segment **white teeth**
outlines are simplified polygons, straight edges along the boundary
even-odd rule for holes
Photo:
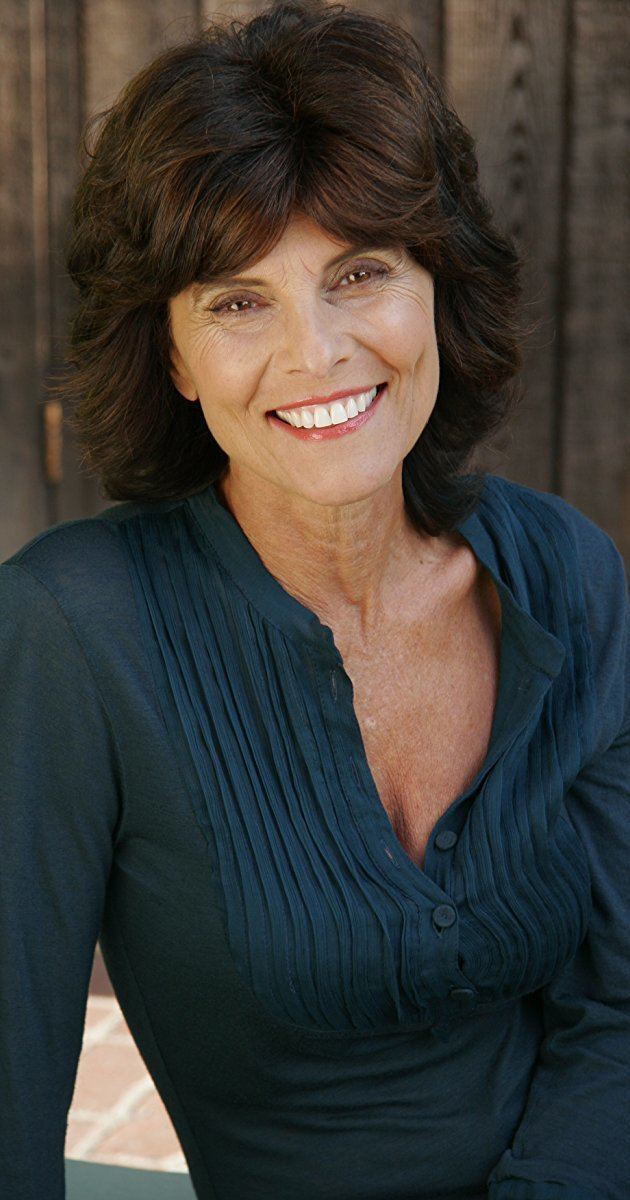
[[[376,385],[371,391],[346,398],[343,402],[337,401],[325,406],[319,405],[290,410],[275,413],[276,416],[297,428],[321,428],[342,423],[364,411],[370,406],[378,390]]]

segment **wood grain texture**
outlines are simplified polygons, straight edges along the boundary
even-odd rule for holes
[[[349,0],[348,7],[368,12],[376,16],[382,16],[397,23],[413,35],[421,47],[430,68],[439,78],[442,73],[443,43],[442,30],[442,0],[389,0],[388,4],[380,0]]]
[[[80,139],[84,115],[81,10],[80,0],[67,0],[64,4],[47,3],[45,48],[46,60],[46,151],[48,160],[47,191],[49,270],[49,358],[52,374],[62,364],[67,344],[69,322],[75,302],[75,293],[65,269],[65,253],[70,227],[70,214],[73,196],[80,172]],[[58,485],[50,488],[54,521],[70,519],[77,513],[87,515],[101,506],[97,481],[82,471],[74,437],[64,420],[61,429],[61,475]],[[50,459],[50,446],[48,437],[46,461]],[[55,483],[48,470],[50,482]]]
[[[222,24],[228,23],[231,19],[247,21],[267,6],[266,0],[219,0],[213,3],[209,0],[200,0],[199,11],[199,17],[201,25],[205,25],[216,20],[220,20]]]
[[[559,491],[611,534],[630,565],[630,291],[629,276],[630,254],[630,8],[617,0],[577,0],[572,41],[571,70],[571,121],[567,175],[567,273],[564,320],[564,384]]]
[[[3,0],[0,43],[0,176],[3,182],[0,191],[1,252],[0,299],[2,318],[0,325],[0,472],[2,487],[0,510],[0,555],[4,558],[46,524],[48,515],[41,460],[41,440],[38,407],[40,377],[46,366],[46,255],[45,184],[46,162],[42,161],[41,114],[41,60],[31,50],[43,41],[43,13],[40,0],[31,5],[20,0]]]
[[[83,48],[85,107],[88,114],[101,110],[113,103],[121,89],[144,66],[161,51],[187,38],[197,30],[199,19],[198,6],[193,0],[122,0],[83,0]]]
[[[483,465],[517,481],[548,491],[554,484],[554,413],[558,398],[556,325],[559,317],[557,284],[563,147],[563,79],[566,49],[566,0],[538,0],[534,3],[497,0],[447,0],[445,11],[445,51],[444,76],[454,108],[476,140],[481,185],[492,206],[498,226],[512,237],[523,259],[524,310],[528,320],[536,319],[540,326],[526,344],[524,372],[525,397],[507,429],[494,440],[491,453],[482,455]]]

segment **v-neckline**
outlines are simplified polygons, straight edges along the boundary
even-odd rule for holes
[[[525,727],[561,668],[567,652],[561,640],[551,633],[520,603],[501,573],[493,541],[478,513],[484,510],[485,490],[494,477],[487,475],[476,511],[455,526],[477,559],[486,567],[496,587],[501,604],[501,651],[498,689],[487,756],[473,779],[438,819],[428,837],[422,868],[409,856],[397,836],[377,788],[369,763],[353,701],[352,684],[331,628],[287,590],[268,569],[232,513],[219,501],[213,484],[185,501],[221,566],[255,610],[307,650],[320,681],[322,698],[331,706],[328,723],[332,749],[341,775],[346,780],[347,802],[369,853],[376,853],[373,833],[389,852],[378,856],[380,867],[390,873],[397,886],[413,893],[431,887],[437,898],[445,894],[434,881],[434,842],[439,833],[453,828],[453,821],[464,802],[479,786],[504,751]],[[345,722],[337,720],[340,710],[345,714]]]

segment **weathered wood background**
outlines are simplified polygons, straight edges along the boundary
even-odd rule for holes
[[[526,304],[541,326],[528,346],[525,370],[526,398],[510,427],[479,460],[482,466],[525,484],[562,495],[608,531],[630,564],[630,499],[629,412],[630,340],[628,269],[630,251],[630,0],[361,0],[353,6],[393,16],[419,38],[433,70],[445,81],[451,102],[476,138],[482,180],[500,224],[512,234],[527,260]],[[185,0],[2,0],[0,55],[2,318],[0,325],[0,561],[51,523],[98,512],[111,502],[100,495],[97,480],[81,472],[72,438],[44,391],[45,379],[59,362],[74,298],[61,256],[72,194],[80,170],[79,139],[85,119],[110,104],[126,81],[159,50],[186,37],[219,12],[246,17],[264,5],[253,2],[206,4]]]

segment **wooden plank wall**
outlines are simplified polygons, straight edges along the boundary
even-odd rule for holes
[[[622,0],[349,0],[349,6],[394,17],[419,38],[431,66],[445,83],[450,100],[476,139],[481,178],[499,220],[526,256],[525,304],[540,325],[525,354],[526,397],[510,426],[479,459],[481,465],[520,482],[565,496],[612,535],[630,564],[630,469],[627,382],[630,372],[629,300],[630,60],[628,4]],[[184,38],[218,13],[246,17],[265,6],[253,0],[228,3],[170,0],[3,0],[0,52],[2,219],[2,320],[0,332],[0,560],[51,523],[93,513],[111,503],[99,494],[98,482],[81,471],[70,432],[61,425],[60,470],[45,455],[44,421],[57,429],[59,412],[46,403],[44,382],[61,357],[74,294],[64,271],[62,252],[72,194],[80,170],[79,140],[86,118],[112,103],[123,84],[161,49]]]

